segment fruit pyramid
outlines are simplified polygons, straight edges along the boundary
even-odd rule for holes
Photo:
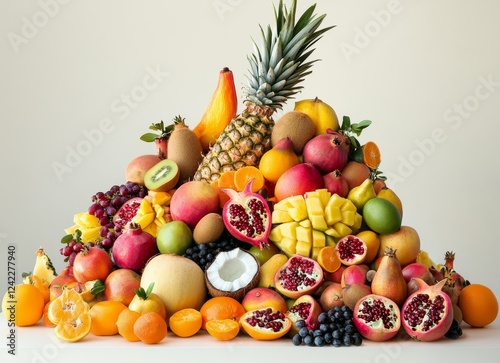
[[[145,133],[141,140],[155,143],[156,155],[139,155],[127,164],[125,182],[93,195],[87,211],[76,214],[62,239],[61,253],[68,265],[58,275],[42,248],[36,251],[35,270],[25,276],[24,283],[43,281],[51,302],[61,295],[61,287],[80,293],[89,307],[102,300],[137,301],[136,291],[145,290],[170,316],[188,313],[197,316],[195,330],[190,327],[189,337],[203,331],[209,320],[209,334],[235,339],[244,331],[252,338],[263,340],[290,339],[294,345],[323,346],[361,345],[362,340],[387,341],[403,331],[416,340],[425,341],[460,337],[462,322],[475,327],[483,327],[494,322],[498,312],[497,298],[486,286],[468,282],[454,267],[454,252],[446,252],[444,264],[435,263],[423,249],[417,230],[402,223],[403,204],[380,170],[381,156],[377,144],[372,141],[362,143],[358,138],[372,121],[353,122],[345,115],[340,122],[333,108],[318,98],[301,100],[275,122],[271,116],[301,89],[300,83],[311,70],[315,61],[306,61],[313,51],[312,47],[330,27],[319,28],[326,15],[316,16],[314,4],[296,18],[296,0],[292,0],[289,9],[281,1],[275,11],[275,23],[262,29],[262,42],[248,58],[250,65],[249,85],[245,90],[246,111],[236,116],[235,90],[232,72],[225,66],[219,74],[219,82],[207,109],[194,129],[154,122],[149,128],[160,134]],[[130,290],[116,293],[116,284],[123,285],[125,277],[112,279],[113,272],[131,270]],[[191,150],[203,150],[203,155],[191,155]],[[86,331],[73,340],[84,339]],[[232,334],[221,334],[229,327]],[[150,302],[142,298],[141,307]]]

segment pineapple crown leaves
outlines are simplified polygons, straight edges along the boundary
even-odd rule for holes
[[[149,132],[144,134],[140,137],[140,140],[147,142],[153,142],[157,139],[161,138],[168,139],[174,128],[174,124],[172,124],[165,126],[164,121],[162,120],[158,123],[152,123],[149,127],[150,130],[158,132],[156,133]]]
[[[326,15],[317,16],[314,14],[315,4],[307,9],[296,22],[296,0],[292,0],[289,11],[283,4],[281,0],[278,9],[274,8],[275,20],[274,29],[269,24],[265,30],[260,26],[262,38],[261,47],[252,39],[255,52],[247,57],[250,64],[248,80],[248,85],[245,89],[247,94],[246,102],[274,109],[280,109],[284,103],[302,88],[299,84],[305,76],[311,73],[310,69],[317,60],[305,62],[314,50],[309,48],[320,39],[323,34],[334,26],[318,29]]]

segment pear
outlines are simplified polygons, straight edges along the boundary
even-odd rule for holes
[[[277,271],[288,261],[288,257],[284,254],[278,253],[268,258],[270,259],[260,266],[260,277],[258,287],[273,288],[275,287],[274,281],[274,277]]]
[[[375,198],[377,196],[374,189],[373,184],[373,179],[367,178],[362,184],[358,186],[351,189],[348,194],[347,199],[351,200],[356,207],[358,211],[361,211],[368,200]]]

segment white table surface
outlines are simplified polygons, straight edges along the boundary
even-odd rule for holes
[[[59,340],[54,336],[52,328],[45,327],[41,322],[34,326],[17,328],[16,337],[16,358],[7,353],[8,328],[6,319],[1,314],[0,321],[0,330],[3,341],[0,346],[0,362],[31,362],[35,363],[62,362],[157,362],[268,362],[308,362],[312,360],[334,362],[438,362],[473,362],[477,363],[490,362],[497,362],[500,351],[500,318],[486,328],[475,329],[463,324],[463,336],[456,340],[444,339],[428,343],[414,341],[403,337],[398,337],[388,342],[381,343],[364,340],[360,347],[315,347],[301,346],[295,347],[289,339],[263,342],[255,340],[241,333],[232,341],[224,342],[216,340],[203,331],[190,338],[178,338],[171,331],[163,341],[155,345],[147,345],[140,342],[128,342],[120,336],[101,337],[90,334],[81,341],[74,343],[66,343]]]

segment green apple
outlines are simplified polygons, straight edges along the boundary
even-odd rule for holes
[[[262,251],[259,247],[253,246],[249,249],[249,251],[258,261],[260,265],[262,265],[273,255],[279,252],[279,250],[275,244],[271,242],[270,242],[268,247],[263,248]]]
[[[185,222],[176,220],[178,221],[171,221],[162,226],[158,231],[156,239],[158,248],[161,253],[171,253],[181,255],[190,247],[193,242],[192,232],[188,225]]]

